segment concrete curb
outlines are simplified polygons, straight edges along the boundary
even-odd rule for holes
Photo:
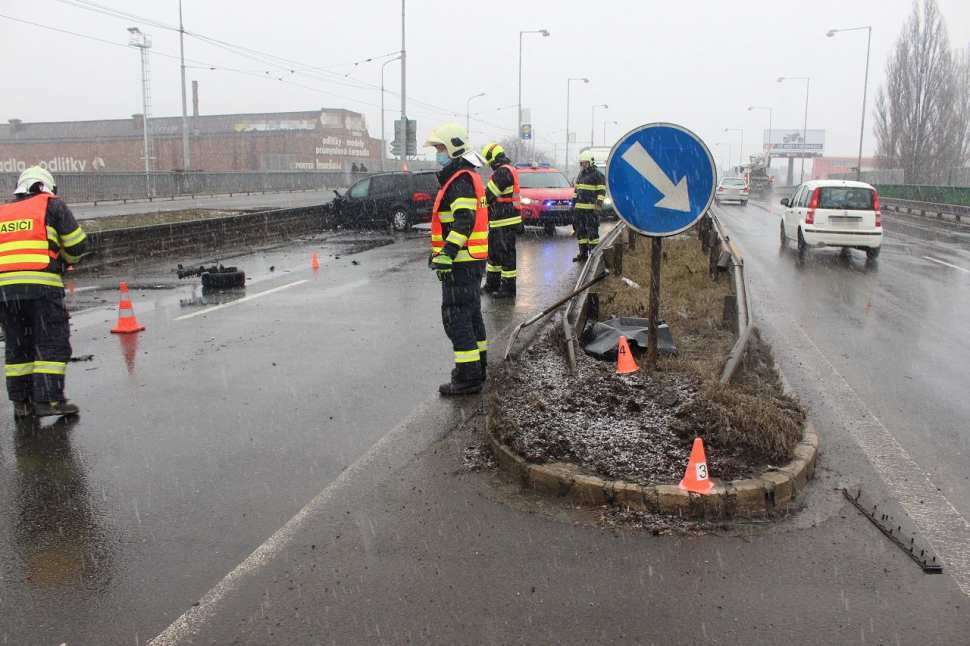
[[[486,417],[486,442],[498,464],[499,469],[521,485],[541,493],[571,500],[577,503],[598,506],[611,503],[633,510],[712,520],[730,517],[752,518],[770,516],[785,508],[814,476],[818,449],[818,436],[813,425],[808,421],[803,438],[796,448],[794,459],[783,467],[766,471],[756,478],[728,481],[711,478],[716,487],[710,495],[703,496],[680,490],[676,485],[640,485],[623,481],[612,481],[588,474],[577,465],[566,463],[536,464],[528,462],[500,441],[490,429],[490,418]]]

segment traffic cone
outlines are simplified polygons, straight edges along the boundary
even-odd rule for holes
[[[139,325],[134,314],[126,282],[121,282],[120,287],[120,297],[118,321],[116,327],[110,329],[110,333],[120,333],[124,334],[137,332],[145,330],[145,326]]]
[[[617,366],[617,374],[624,374],[638,372],[638,367],[631,353],[626,337],[621,335],[619,339]]]
[[[710,480],[708,470],[704,448],[701,438],[695,438],[685,475],[683,479],[678,486],[679,489],[704,495],[708,494],[713,490],[714,486]]]
[[[320,264],[317,253],[315,252],[312,253],[311,268],[315,269],[319,269],[320,268]]]

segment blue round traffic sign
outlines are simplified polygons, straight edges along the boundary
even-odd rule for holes
[[[683,127],[668,123],[651,123],[639,127],[629,132],[613,146],[607,163],[606,180],[614,210],[632,229],[649,236],[662,237],[674,235],[689,228],[707,212],[713,200],[716,183],[716,171],[713,158],[708,148],[697,135]]]

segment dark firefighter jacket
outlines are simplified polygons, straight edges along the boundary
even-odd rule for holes
[[[67,205],[55,196],[41,192],[18,197],[14,202],[0,206],[0,300],[37,297],[47,290],[64,288],[61,276],[66,267],[79,261],[84,249],[86,236]],[[16,223],[32,220],[39,225],[32,236],[14,232]],[[46,244],[45,250],[35,249],[45,256],[46,267],[36,261],[28,247],[43,240]]]
[[[510,161],[505,155],[501,155],[495,159],[494,169],[489,181],[485,186],[486,198],[489,205],[489,223],[491,228],[495,228],[520,224],[522,221],[520,209],[520,194],[514,189],[518,188],[517,173]]]
[[[432,248],[450,257],[457,262],[472,262],[484,260],[487,256],[487,234],[488,228],[484,189],[479,193],[481,182],[475,166],[463,158],[451,160],[438,174],[438,180],[442,188],[436,201],[438,209],[433,216],[432,231]],[[441,226],[440,233],[436,232],[434,219],[439,219]],[[458,171],[467,171],[471,173],[463,173],[453,181],[449,182]]]
[[[606,196],[606,190],[605,179],[602,173],[594,166],[591,164],[585,169],[581,170],[576,180],[574,195],[575,204],[573,208],[593,210],[597,204],[602,205]]]

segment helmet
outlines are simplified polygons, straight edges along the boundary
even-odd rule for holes
[[[482,155],[486,162],[490,164],[498,157],[505,154],[504,148],[499,143],[487,143],[482,150]]]
[[[434,129],[428,137],[423,146],[432,147],[439,145],[445,145],[449,157],[453,159],[469,153],[472,149],[466,129],[457,123],[450,122],[441,124]]]
[[[28,193],[35,184],[41,183],[50,191],[56,193],[56,183],[51,173],[47,170],[38,166],[33,166],[25,170],[20,174],[14,194],[23,194]]]
[[[579,158],[580,163],[584,162],[588,162],[592,165],[594,162],[593,152],[589,150],[585,150],[580,153]]]

